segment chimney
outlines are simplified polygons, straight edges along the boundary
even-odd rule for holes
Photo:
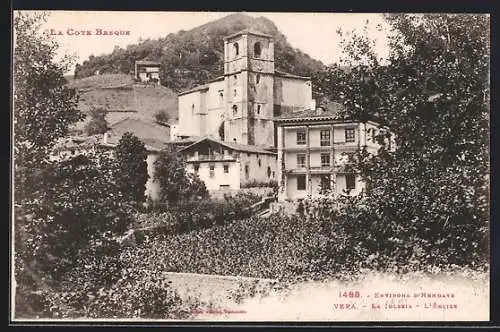
[[[315,99],[311,99],[310,105],[310,109],[313,110],[317,109],[316,108],[316,101]]]

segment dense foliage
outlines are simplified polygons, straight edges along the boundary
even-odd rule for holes
[[[145,196],[146,184],[148,179],[147,160],[147,152],[144,143],[139,140],[136,136],[129,132],[122,135],[115,149],[116,160],[118,164],[117,181],[121,191],[129,200],[135,204],[141,203],[145,201]]]
[[[41,292],[37,297],[45,309],[44,316],[54,318],[137,318],[160,319],[182,319],[188,318],[196,307],[198,303],[194,301],[187,305],[175,291],[171,289],[165,276],[155,270],[147,271],[130,268],[123,268],[120,278],[109,287],[100,287],[90,286],[87,282],[83,285],[79,284],[72,285],[71,287],[54,292]]]
[[[65,58],[61,63],[54,63],[53,59],[57,46],[46,36],[39,33],[39,29],[46,17],[42,14],[32,15],[21,13],[17,13],[14,18],[14,25],[15,29],[14,40],[13,69],[13,99],[14,107],[13,128],[15,135],[14,143],[15,163],[15,181],[14,185],[16,202],[20,202],[24,196],[29,194],[30,188],[31,176],[43,162],[58,139],[68,134],[68,125],[75,123],[83,119],[83,115],[77,108],[78,99],[74,90],[66,87],[66,81],[63,75],[69,64],[69,59]]]
[[[128,73],[133,70],[135,61],[145,59],[161,62],[160,83],[176,91],[181,91],[222,75],[223,71],[224,37],[247,28],[253,28],[275,37],[275,59],[277,68],[286,71],[299,75],[310,75],[314,72],[322,69],[323,65],[297,49],[291,47],[283,34],[281,34],[272,22],[264,18],[255,18],[242,14],[234,14],[187,31],[180,31],[156,40],[143,40],[138,44],[130,45],[125,49],[116,46],[111,54],[100,56],[91,56],[75,69],[75,77],[80,78],[90,76],[97,70],[101,73]]]
[[[117,160],[112,157],[110,151],[101,151],[98,146],[91,147],[82,154],[62,160],[49,160],[48,156],[57,140],[68,134],[68,127],[83,118],[76,108],[77,97],[74,90],[65,87],[64,67],[53,60],[57,46],[37,32],[45,17],[32,13],[16,13],[14,20],[15,35],[14,68],[14,145],[15,161],[14,165],[15,181],[14,211],[15,281],[15,318],[54,317],[109,317],[113,316],[136,317],[164,317],[169,315],[169,310],[178,304],[178,297],[169,289],[158,283],[159,277],[128,271],[129,267],[120,261],[120,247],[117,239],[129,226],[133,210],[117,182]]]
[[[168,148],[163,150],[159,153],[158,157],[154,163],[154,178],[160,185],[159,205],[168,206],[175,206],[181,203],[200,199],[208,197],[208,192],[204,183],[196,174],[188,173],[186,170],[185,163],[181,155],[173,148]]]
[[[388,126],[396,137],[397,149],[394,153],[383,146],[376,157],[361,151],[357,167],[367,184],[366,196],[363,205],[350,207],[350,214],[345,214],[364,236],[361,243],[366,253],[378,257],[381,264],[395,263],[404,264],[415,260],[432,264],[481,265],[487,260],[489,219],[488,181],[489,93],[489,18],[485,15],[388,15],[387,20],[392,28],[389,59],[382,62],[377,58],[369,38],[361,33],[356,33],[345,39],[343,46],[349,71],[333,66],[319,81],[323,94],[346,105],[345,112],[339,116],[364,120],[374,119]]]
[[[231,221],[247,218],[254,214],[251,206],[261,200],[261,196],[250,193],[239,193],[234,196],[225,196],[223,200],[218,199],[206,198],[199,200],[184,202],[176,206],[152,206],[151,211],[139,215],[134,227],[138,228],[155,227],[158,232],[164,234],[176,234],[225,224]]]

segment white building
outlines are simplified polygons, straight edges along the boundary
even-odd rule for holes
[[[135,61],[135,78],[143,82],[147,82],[154,81],[159,82],[160,78],[160,69],[161,65],[159,62],[142,60],[143,61]]]
[[[371,121],[366,122],[338,120],[335,113],[341,108],[339,104],[333,103],[331,109],[319,109],[285,113],[275,119],[278,133],[278,182],[280,186],[278,200],[290,199],[294,200],[309,197],[316,197],[322,195],[325,189],[336,194],[344,193],[356,195],[364,189],[364,184],[359,175],[354,173],[348,166],[350,162],[350,155],[364,147],[371,153],[376,153],[380,147],[379,140],[384,139],[391,150],[395,148],[394,138],[390,136],[388,130]]]
[[[212,136],[222,141],[266,147],[275,147],[275,133],[273,121],[273,117],[288,109],[297,110],[309,108],[312,100],[312,88],[310,78],[282,72],[275,69],[274,48],[274,37],[257,31],[244,30],[224,38],[224,75],[179,94],[179,134],[185,136]]]
[[[197,174],[210,191],[230,189],[239,189],[243,186],[250,183],[269,183],[276,180],[276,153],[253,146],[221,141],[210,137],[205,137],[180,150],[186,161],[188,171]]]

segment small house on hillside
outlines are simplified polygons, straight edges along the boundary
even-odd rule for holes
[[[144,82],[159,82],[160,78],[159,76],[161,64],[158,62],[142,60],[135,62],[135,79]]]

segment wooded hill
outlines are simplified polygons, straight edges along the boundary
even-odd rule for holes
[[[92,76],[98,70],[100,74],[109,73],[131,73],[134,69],[135,60],[146,60],[159,61],[162,65],[160,76],[161,84],[177,92],[193,87],[223,74],[223,37],[247,28],[253,29],[275,36],[275,68],[284,71],[299,75],[310,76],[323,68],[323,63],[292,47],[288,42],[286,38],[270,20],[262,17],[256,18],[243,14],[232,14],[218,20],[213,21],[188,31],[180,31],[176,33],[170,33],[166,37],[154,40],[147,39],[137,44],[129,45],[125,48],[115,47],[114,51],[110,54],[99,56],[91,56],[81,64],[76,65],[75,78],[82,78]]]

